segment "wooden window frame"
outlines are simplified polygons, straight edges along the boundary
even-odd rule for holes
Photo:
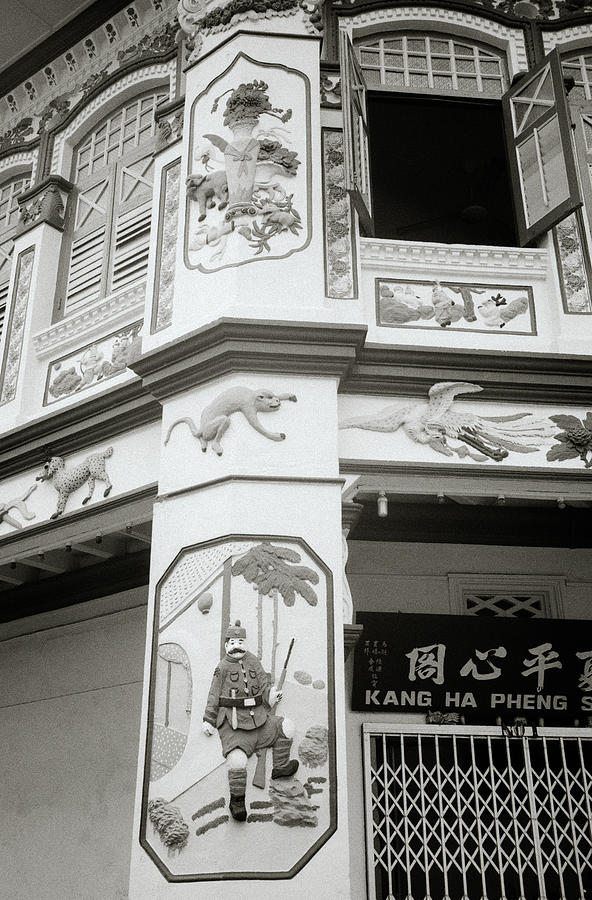
[[[82,136],[74,148],[71,166],[71,177],[75,185],[69,197],[65,218],[64,238],[58,271],[57,287],[52,320],[55,322],[104,298],[112,292],[113,266],[116,248],[115,243],[117,219],[123,214],[146,203],[146,198],[138,203],[119,200],[124,169],[153,154],[157,143],[156,125],[152,122],[150,139],[136,146],[125,155],[121,155],[121,148],[115,159],[90,174],[85,174],[76,181],[79,153],[85,150],[90,136],[107,126],[105,140],[108,140],[114,118],[121,113],[122,117],[119,127],[121,132],[120,143],[124,137],[126,121],[125,112],[136,104],[136,136],[147,129],[139,127],[142,100],[149,97],[157,97],[161,92],[165,95],[168,89],[165,84],[127,99],[121,106],[107,114]],[[73,245],[85,232],[75,235],[79,195],[102,182],[107,184],[103,239],[104,249],[97,297],[82,304],[73,311],[68,310],[68,291]],[[94,142],[91,138],[90,145],[90,160],[92,165]],[[102,226],[89,227],[88,233]],[[154,185],[152,185],[152,205],[154,198]]]

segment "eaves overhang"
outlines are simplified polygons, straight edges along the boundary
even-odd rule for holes
[[[340,387],[342,393],[355,393],[414,396],[425,397],[427,391],[435,382],[450,381],[465,381],[477,384],[483,388],[482,400],[528,401],[546,403],[579,404],[592,402],[592,357],[578,355],[455,349],[397,346],[387,346],[369,343],[362,348]]]
[[[270,320],[254,320],[221,318],[183,337],[147,353],[131,363],[131,368],[142,378],[144,386],[157,400],[162,400],[218,377],[240,371],[267,373],[335,376],[340,380],[346,378],[363,346],[367,330],[365,326]]]

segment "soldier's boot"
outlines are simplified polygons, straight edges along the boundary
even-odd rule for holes
[[[271,779],[284,778],[290,777],[295,774],[299,766],[299,762],[290,758],[290,751],[292,744],[292,740],[285,737],[279,737],[274,745],[272,749],[273,763],[273,767],[271,775]]]
[[[230,802],[229,806],[232,817],[237,821],[245,821],[247,817],[247,812],[245,804],[245,799],[247,775],[246,768],[234,769],[228,769],[228,778],[230,790]]]

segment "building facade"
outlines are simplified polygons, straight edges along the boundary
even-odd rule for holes
[[[424,0],[326,0],[137,0],[94,5],[0,73],[0,463],[1,726],[6,748],[2,794],[3,895],[14,900],[169,900],[322,896],[334,900],[584,900],[592,889],[592,631],[590,627],[592,462],[592,6],[575,0]]]

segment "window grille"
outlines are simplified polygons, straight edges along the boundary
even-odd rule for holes
[[[566,77],[570,76],[574,78],[575,84],[569,94],[570,101],[584,101],[592,99],[592,52],[588,51],[589,52],[570,55],[562,58],[562,66],[563,72]]]
[[[468,96],[500,98],[507,87],[507,80],[505,60],[502,54],[478,44],[460,41],[452,36],[440,34],[434,36],[411,32],[363,38],[355,43],[368,89],[381,87],[426,93],[462,94]]]
[[[536,736],[509,737],[502,735],[500,728],[474,728],[466,726],[364,726],[364,759],[368,900],[444,900],[448,898],[477,898],[481,900],[555,898],[586,899],[592,886],[592,817],[590,791],[592,784],[592,730],[540,728]]]
[[[490,575],[452,574],[448,577],[451,612],[458,614],[466,614],[483,617],[499,616],[518,618],[553,618],[562,617],[562,591],[564,579],[558,576],[500,575]]]
[[[147,270],[151,219],[155,129],[154,112],[157,104],[168,95],[162,91],[137,98],[106,118],[84,138],[75,151],[72,171],[76,189],[68,215],[69,265],[65,280],[63,315],[70,314],[109,293],[121,290],[144,278]]]

